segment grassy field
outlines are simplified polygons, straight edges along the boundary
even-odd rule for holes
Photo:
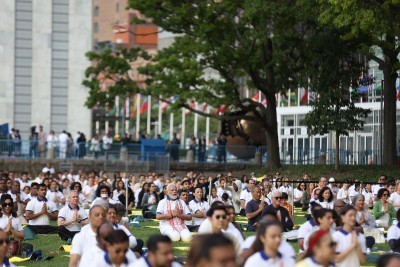
[[[57,235],[37,235],[36,239],[28,241],[30,243],[34,246],[34,249],[41,249],[44,256],[55,256],[52,260],[44,262],[42,261],[34,262],[36,261],[30,261],[15,263],[14,264],[18,266],[40,266],[59,267],[68,265],[69,253],[59,250],[60,245],[65,245],[65,242],[60,240]],[[143,223],[143,226],[139,227],[131,227],[130,229],[137,238],[142,239],[146,242],[149,236],[159,233],[157,221],[152,220]],[[181,256],[186,255],[190,245],[190,243],[180,242],[175,242],[174,245],[175,256]],[[294,217],[294,221],[295,225],[301,225],[305,220],[304,213],[296,209]],[[379,252],[374,252],[367,257],[371,260],[364,266],[374,266],[374,261],[379,256]],[[381,245],[376,245],[380,251],[388,251],[388,246],[386,243]],[[237,219],[238,223],[246,224],[247,221],[245,217],[238,216]],[[296,251],[298,250],[297,243],[290,243]],[[135,214],[139,214],[141,211],[134,211]],[[245,233],[246,237],[252,234],[250,233]]]

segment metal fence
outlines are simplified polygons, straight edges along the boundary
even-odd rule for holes
[[[141,153],[141,144],[135,143],[113,143],[109,149],[104,149],[101,142],[96,150],[90,141],[84,143],[63,145],[58,143],[50,145],[27,141],[22,141],[0,140],[0,158],[37,158],[66,159],[77,160],[81,159],[96,160],[104,160],[106,165],[117,165],[113,163],[117,161],[122,161],[126,170],[131,164],[135,163],[138,169],[145,171],[155,167],[158,171],[169,169],[170,162],[196,162],[204,164],[211,163],[243,163],[252,164],[256,162],[257,155],[262,162],[266,162],[268,158],[267,147],[238,145],[236,146],[229,145],[225,146],[211,145],[202,150],[185,148],[178,145],[166,145],[165,153]],[[282,164],[293,165],[335,164],[335,149],[323,149],[296,147],[280,147],[280,158]],[[381,161],[381,156],[380,151],[374,150],[367,150],[357,151],[340,149],[339,154],[339,160],[341,165],[379,165]]]

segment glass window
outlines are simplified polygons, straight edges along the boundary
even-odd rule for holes
[[[94,16],[99,16],[99,6],[95,6],[94,9]]]
[[[120,7],[119,3],[116,3],[116,11],[118,14]]]
[[[97,22],[95,23],[94,24],[94,32],[97,32],[95,33],[99,32],[99,26]]]

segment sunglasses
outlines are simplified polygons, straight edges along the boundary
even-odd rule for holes
[[[7,246],[10,242],[10,240],[6,239],[0,239],[0,245],[6,244]]]
[[[274,197],[275,199],[280,200],[283,198],[281,197]]]
[[[226,215],[216,215],[215,217],[217,220],[222,219],[224,220],[228,217]]]
[[[11,207],[14,205],[10,202],[4,202],[6,203],[2,203],[2,207],[8,207],[6,206]]]

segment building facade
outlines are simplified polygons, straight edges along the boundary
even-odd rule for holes
[[[0,124],[7,123],[12,127],[19,129],[23,139],[28,139],[30,127],[34,125],[42,125],[47,132],[54,130],[57,134],[64,130],[71,132],[81,131],[90,134],[91,111],[84,106],[87,96],[87,90],[81,84],[84,78],[85,69],[90,65],[84,54],[92,48],[92,1],[70,0],[51,0],[47,1],[29,0],[15,0],[13,1],[4,1],[0,10],[0,64],[1,68],[0,77]]]

